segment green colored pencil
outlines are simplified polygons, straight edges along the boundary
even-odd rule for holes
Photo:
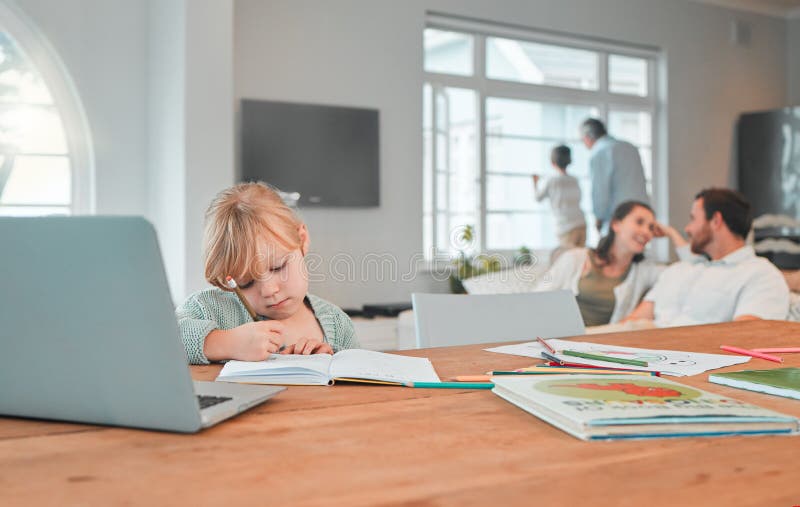
[[[562,350],[561,352],[563,355],[595,360],[609,362],[638,366],[647,367],[648,363],[644,361],[629,359],[619,358],[602,355],[593,354],[569,350]]]
[[[492,389],[495,385],[490,382],[485,383],[465,382],[408,382],[403,384],[407,387],[424,388],[444,388],[467,389]]]

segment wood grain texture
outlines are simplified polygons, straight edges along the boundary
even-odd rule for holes
[[[0,418],[0,505],[197,505],[368,506],[613,505],[791,506],[800,503],[800,438],[770,436],[616,442],[581,442],[486,391],[420,389],[342,384],[331,387],[293,387],[258,408],[196,435],[188,435]],[[720,343],[744,347],[797,345],[800,341],[800,324],[762,321],[590,336],[582,340],[621,345],[717,353]],[[482,351],[483,345],[402,352],[409,355],[430,357],[441,378],[530,365],[536,360]],[[708,383],[706,374],[674,380],[800,417],[800,402]],[[196,379],[214,379],[219,365],[191,368]],[[724,370],[780,367],[772,362],[757,359]],[[800,366],[800,354],[785,354],[786,366]]]

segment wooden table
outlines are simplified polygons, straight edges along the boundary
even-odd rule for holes
[[[800,504],[800,438],[781,436],[709,438],[613,442],[581,442],[486,391],[443,390],[337,384],[332,387],[292,387],[267,403],[232,420],[193,436],[6,418],[0,418],[0,505],[245,505],[426,506],[561,505],[636,506],[650,505],[789,506]],[[800,324],[777,322],[750,322],[590,336],[590,342],[715,353],[721,343],[746,347],[797,345],[800,341]],[[406,352],[410,355],[430,357],[441,377],[531,365],[532,359],[484,352],[478,345]],[[800,417],[800,402],[711,384],[705,374],[676,380]],[[196,379],[213,379],[220,366],[192,367]],[[777,367],[775,363],[754,359],[744,367],[759,368]],[[800,366],[800,355],[785,355],[787,365]]]

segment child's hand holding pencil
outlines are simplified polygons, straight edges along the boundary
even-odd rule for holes
[[[285,326],[282,322],[275,320],[267,320],[247,323],[229,330],[215,330],[207,335],[204,346],[204,353],[209,360],[230,359],[245,361],[262,361],[272,354],[278,353],[283,349],[285,341]]]

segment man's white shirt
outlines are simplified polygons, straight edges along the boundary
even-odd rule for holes
[[[661,327],[704,324],[731,321],[740,316],[751,315],[765,319],[786,319],[789,303],[789,291],[785,280],[777,268],[764,258],[757,257],[751,246],[745,246],[716,261],[710,261],[702,256],[692,256],[687,245],[678,250],[681,261],[670,266],[662,272],[657,282],[643,300],[654,302],[655,325]]]

